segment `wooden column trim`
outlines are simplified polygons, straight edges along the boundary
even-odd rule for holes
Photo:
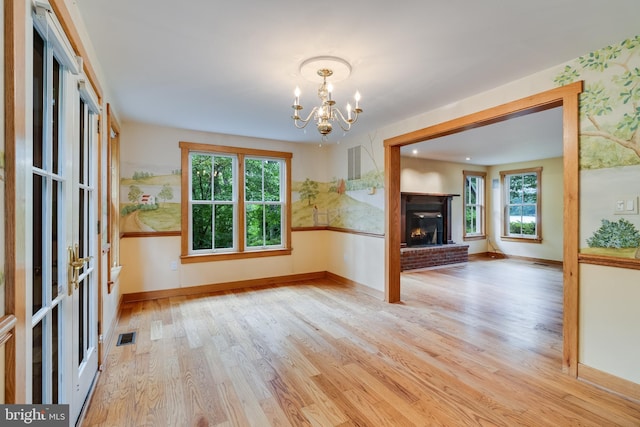
[[[401,221],[400,162],[400,147],[385,144],[385,202],[385,269],[386,273],[385,280],[385,301],[390,303],[399,302],[401,298],[400,287],[400,271]]]
[[[5,343],[5,402],[10,403],[23,403],[26,397],[27,381],[27,370],[25,354],[27,348],[26,339],[26,287],[24,221],[21,209],[24,205],[25,179],[20,177],[26,167],[16,160],[24,158],[27,143],[26,98],[26,64],[27,12],[26,1],[4,0],[4,50],[5,66],[4,70],[5,142],[5,309],[6,315],[14,315],[16,320],[12,337]]]
[[[573,93],[566,93],[563,97],[563,166],[564,196],[563,225],[563,282],[564,286],[563,307],[563,369],[573,377],[578,377],[579,318],[579,219],[579,94],[582,90],[582,82]]]
[[[583,88],[583,81],[570,84],[431,126],[391,138],[385,140],[385,225],[387,233],[385,247],[385,262],[386,270],[385,293],[387,301],[394,302],[396,296],[399,300],[400,290],[399,267],[400,230],[397,225],[400,221],[399,207],[395,206],[395,194],[399,197],[400,181],[400,170],[399,151],[400,147],[460,132],[527,114],[560,106],[563,106],[564,188],[564,270],[563,353],[562,369],[574,377],[577,376],[579,288],[578,271],[579,225],[577,220],[579,212],[578,172],[579,158],[579,102],[578,97]]]
[[[64,0],[48,0],[69,41],[74,50],[83,60],[83,71],[89,80],[98,99],[98,103],[102,105],[102,90],[95,72],[83,43]]]

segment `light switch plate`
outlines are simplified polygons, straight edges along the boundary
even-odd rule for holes
[[[620,195],[616,196],[614,204],[614,214],[619,215],[625,215],[638,214],[638,196],[628,195]]]

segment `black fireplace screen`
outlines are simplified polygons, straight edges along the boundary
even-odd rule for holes
[[[443,245],[443,229],[444,223],[442,214],[439,212],[407,212],[407,219],[406,223],[407,229],[407,242],[408,246],[418,246]]]

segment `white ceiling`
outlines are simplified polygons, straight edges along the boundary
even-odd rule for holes
[[[488,166],[558,157],[563,156],[563,139],[562,106],[547,110],[533,113],[484,126],[407,146],[401,147],[401,155],[453,162]]]
[[[291,119],[294,86],[302,88],[301,104],[309,110],[315,102],[317,86],[300,77],[299,64],[311,57],[321,55],[340,56],[352,65],[349,79],[335,84],[334,101],[343,106],[357,89],[361,92],[364,112],[350,134],[367,134],[383,126],[450,103],[559,64],[639,33],[640,0],[480,0],[407,0],[395,2],[384,0],[353,0],[342,2],[275,0],[263,1],[159,0],[72,0],[79,8],[98,57],[112,103],[122,121],[137,121],[188,129],[300,142],[319,142],[319,135],[312,125],[304,131],[294,128]],[[442,146],[456,147],[456,155],[477,158],[468,148],[486,141],[498,144],[496,137],[465,135],[465,139]],[[515,139],[522,140],[528,133],[517,131],[517,138],[511,138],[504,144],[508,149]],[[328,141],[337,141],[346,136],[335,130]]]

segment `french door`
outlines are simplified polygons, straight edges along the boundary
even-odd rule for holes
[[[26,244],[32,262],[30,279],[32,300],[31,321],[31,403],[70,404],[70,425],[75,423],[85,401],[97,370],[97,301],[98,291],[97,262],[97,202],[96,181],[97,105],[86,88],[82,90],[74,57],[65,54],[64,43],[57,39],[59,35],[49,31],[46,14],[45,18],[34,16],[33,47],[33,130],[31,180],[31,197],[26,198],[26,220],[32,235]]]

